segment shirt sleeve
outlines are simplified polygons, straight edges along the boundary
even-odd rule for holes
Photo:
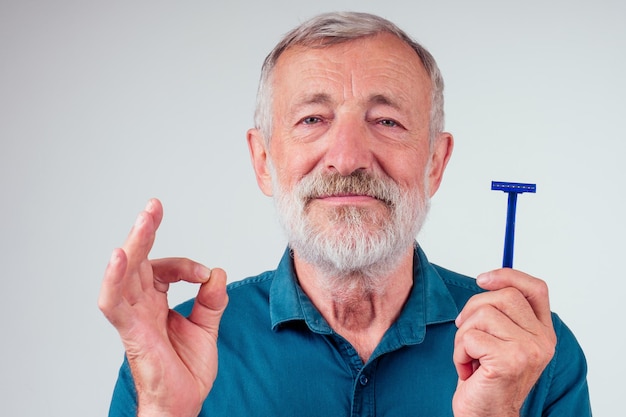
[[[108,416],[111,417],[136,417],[137,413],[136,392],[134,382],[127,360],[125,359],[120,369],[118,379],[115,386]]]
[[[548,417],[567,416],[592,417],[587,379],[587,363],[582,349],[571,331],[556,314],[553,314],[553,322],[557,338],[557,343],[554,357],[529,396],[521,416],[536,417]]]

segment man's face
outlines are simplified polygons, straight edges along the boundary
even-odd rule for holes
[[[427,201],[438,186],[451,146],[451,137],[444,148],[437,139],[433,154],[429,149],[429,127],[431,84],[427,74],[415,52],[407,45],[392,35],[385,34],[318,49],[295,47],[289,49],[279,58],[273,74],[273,127],[267,155],[271,168],[265,177],[259,174],[258,159],[255,164],[260,185],[264,192],[277,195],[279,210],[287,229],[299,228],[309,233],[300,236],[302,251],[316,237],[342,244],[349,257],[381,245],[381,239],[398,239],[398,233],[404,233],[399,246],[411,245],[425,214]],[[387,251],[397,252],[399,248],[396,241]],[[359,246],[358,240],[369,239],[369,243]],[[337,245],[327,251],[337,251]]]

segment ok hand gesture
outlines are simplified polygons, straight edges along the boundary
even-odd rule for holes
[[[149,261],[148,255],[154,243],[156,232],[163,215],[161,203],[154,198],[139,215],[122,248],[115,249],[106,269],[98,302],[101,310],[118,331],[124,346],[137,391],[139,416],[197,416],[217,374],[217,348],[216,344],[220,319],[228,301],[225,288],[227,275],[220,269],[211,270],[190,260],[173,258]],[[167,295],[169,284],[181,280],[201,284],[190,316],[186,318],[169,309]]]

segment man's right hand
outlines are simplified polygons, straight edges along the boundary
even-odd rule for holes
[[[219,323],[228,301],[226,290],[226,273],[220,269],[211,270],[188,259],[172,258],[149,261],[148,256],[154,242],[156,232],[163,215],[162,204],[154,198],[138,217],[122,248],[114,250],[105,273],[98,302],[100,309],[120,334],[136,387],[138,400],[138,416],[197,416],[217,374],[217,342]],[[167,295],[168,284],[182,280],[201,284],[191,314],[186,318],[168,308]]]

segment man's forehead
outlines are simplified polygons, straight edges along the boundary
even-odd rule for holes
[[[325,67],[329,68],[344,65],[349,65],[355,61],[359,61],[366,65],[362,70],[375,73],[376,64],[386,60],[392,62],[394,66],[403,67],[411,72],[418,73],[423,77],[430,78],[417,52],[405,41],[392,34],[382,33],[374,36],[367,36],[341,42],[328,44],[324,43],[302,45],[298,44],[287,47],[278,58],[273,73],[287,71],[295,64],[302,64],[306,68]]]
[[[431,89],[431,80],[419,57],[413,48],[404,41],[391,34],[384,34],[376,37],[365,37],[323,47],[296,45],[285,50],[277,62],[273,75],[274,89],[281,92],[281,100],[287,99],[290,103],[309,104],[330,104],[333,97],[329,89],[341,85],[348,88],[357,88],[359,96],[371,104],[381,104],[396,107],[405,95],[421,95],[420,91],[430,93]]]

